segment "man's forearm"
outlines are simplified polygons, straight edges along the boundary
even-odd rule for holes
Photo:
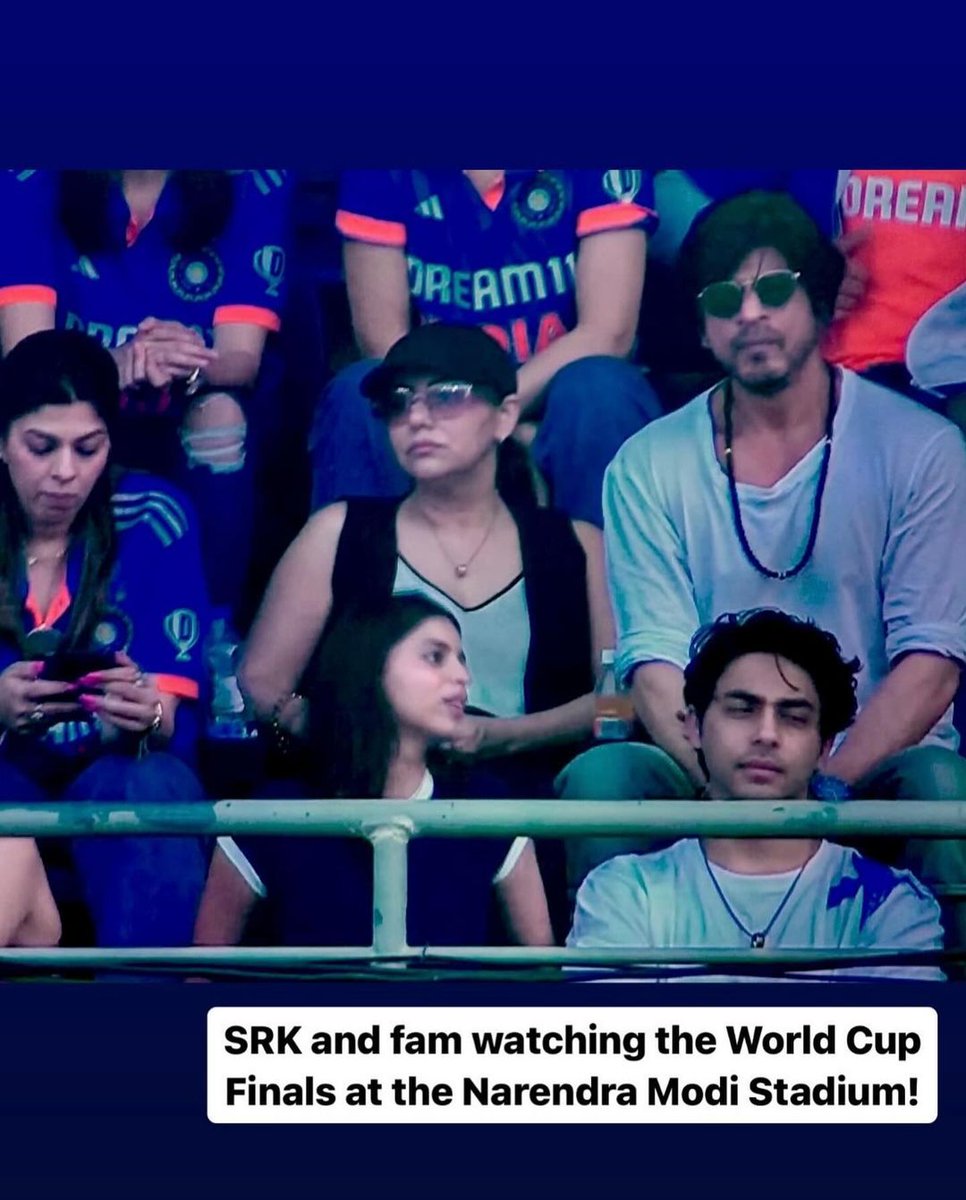
[[[685,738],[683,718],[684,707],[683,692],[683,671],[668,663],[647,663],[637,669],[633,677],[632,692],[635,710],[654,744],[671,756],[699,788],[705,787],[706,779],[698,761],[697,754]]]
[[[952,660],[930,653],[913,653],[902,659],[883,681],[860,713],[840,747],[829,760],[828,772],[850,783],[855,783],[890,756],[919,743],[942,716],[955,696],[959,681],[959,666]]]

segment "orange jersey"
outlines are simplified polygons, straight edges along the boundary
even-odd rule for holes
[[[859,372],[883,363],[906,363],[908,339],[924,315],[934,309],[939,313],[945,300],[966,284],[966,170],[852,170],[840,198],[843,234],[865,229],[868,237],[851,252],[868,273],[867,289],[857,309],[831,326],[826,345],[827,358]]]

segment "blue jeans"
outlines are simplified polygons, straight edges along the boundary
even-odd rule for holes
[[[602,484],[604,471],[624,441],[663,412],[658,397],[640,369],[621,359],[598,356],[579,360],[559,370],[546,390],[540,427],[531,448],[532,458],[548,484],[552,504],[574,518],[602,527]],[[345,368],[330,382],[317,408],[310,439],[313,474],[313,510],[348,496],[402,497],[412,483],[395,458],[384,424],[375,419],[360,390],[361,378],[377,364],[368,359]]]
[[[98,947],[157,947],[191,945],[196,914],[208,870],[202,839],[195,837],[163,836],[159,837],[91,836],[70,839],[71,856],[81,891],[94,925]],[[169,754],[155,753],[140,759],[104,754],[79,773],[62,791],[44,788],[6,759],[0,759],[0,803],[8,805],[55,801],[93,802],[126,807],[136,802],[158,804],[204,800],[200,782],[185,764]]]

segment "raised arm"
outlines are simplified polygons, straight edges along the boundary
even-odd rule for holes
[[[331,610],[333,568],[346,513],[345,502],[324,507],[313,515],[279,562],[251,631],[240,667],[239,682],[259,717],[266,719],[277,717],[288,730],[299,735],[304,730],[305,704],[291,698],[308,663]]]

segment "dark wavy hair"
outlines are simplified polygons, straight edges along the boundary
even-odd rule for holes
[[[234,197],[232,181],[227,171],[176,170],[172,172],[165,187],[174,189],[179,199],[179,221],[170,234],[171,248],[183,254],[197,251],[219,237],[226,228],[232,212]],[[64,170],[60,172],[58,207],[60,222],[78,253],[90,254],[109,249],[117,243],[117,236],[109,221],[109,200],[111,188],[118,180],[121,172]]]
[[[791,270],[800,272],[800,283],[807,294],[816,318],[824,324],[830,322],[845,269],[845,259],[805,210],[786,192],[753,190],[724,199],[705,208],[694,221],[680,249],[677,261],[677,271],[682,291],[696,304],[697,295],[712,282],[729,279],[748,255],[757,249],[772,248],[781,254]]]
[[[829,741],[852,724],[857,710],[856,677],[861,665],[857,658],[845,660],[835,637],[812,622],[775,609],[759,608],[736,613],[726,613],[698,631],[691,643],[689,665],[685,668],[684,700],[694,711],[700,725],[710,705],[720,678],[732,663],[745,655],[762,653],[784,658],[802,669],[812,678],[819,701],[819,731],[823,742]]]
[[[386,663],[392,649],[427,619],[444,618],[460,632],[458,623],[450,612],[419,593],[399,593],[382,602],[347,608],[339,612],[325,631],[305,688],[309,707],[307,776],[318,795],[335,798],[382,798],[389,766],[398,745],[398,723],[382,686]]]
[[[78,331],[50,330],[36,333],[21,340],[0,363],[0,438],[6,439],[13,422],[44,406],[84,402],[90,404],[112,435],[119,408],[119,377],[112,355],[93,339]],[[75,520],[71,537],[85,549],[80,584],[72,605],[66,640],[67,647],[78,647],[87,642],[104,604],[116,556],[116,536],[112,505],[113,473],[109,454],[107,464]],[[18,588],[24,568],[24,547],[28,532],[24,512],[6,468],[0,471],[0,636],[12,637],[22,649],[24,634]]]

